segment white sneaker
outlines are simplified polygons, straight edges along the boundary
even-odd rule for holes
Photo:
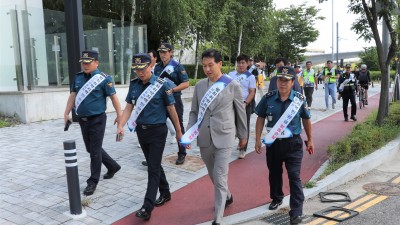
[[[175,137],[171,137],[170,144],[175,144],[177,142]]]
[[[239,154],[238,158],[240,159],[244,159],[246,155],[246,151],[244,150],[239,150]]]
[[[141,148],[141,146],[138,142],[137,147],[140,148]]]

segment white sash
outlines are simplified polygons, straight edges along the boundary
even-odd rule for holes
[[[97,87],[100,83],[106,79],[106,75],[102,73],[94,75],[91,79],[89,79],[79,91],[75,99],[75,111],[78,116],[78,108],[83,100]]]
[[[166,80],[165,79],[157,78],[156,82],[155,83],[148,86],[142,93],[139,97],[136,102],[136,106],[130,118],[127,123],[128,128],[131,132],[135,130],[136,126],[136,121],[139,115],[145,107],[159,90],[160,90]]]
[[[277,138],[288,138],[292,136],[292,134],[290,130],[291,129],[286,128],[277,135]],[[272,128],[271,127],[267,127],[266,125],[266,131],[269,133],[270,132]]]
[[[215,100],[219,93],[221,93],[224,88],[233,80],[232,78],[224,74],[209,88],[203,97],[200,103],[199,107],[199,111],[197,121],[191,128],[189,128],[181,138],[180,142],[182,146],[186,146],[190,144],[199,134],[199,129],[203,119],[205,113],[210,104]]]
[[[348,82],[353,81],[354,81],[354,74],[351,73],[349,77],[349,78],[342,82],[340,86],[339,85],[339,90],[341,93],[344,89],[344,87]]]
[[[289,134],[288,138],[289,137],[293,136],[289,129],[285,129],[295,116],[300,108],[302,106],[303,102],[301,99],[296,96],[280,118],[276,123],[271,129],[269,133],[263,138],[262,142],[267,146],[272,145],[276,138],[280,138],[281,132],[285,131],[285,137],[281,137],[284,138]]]

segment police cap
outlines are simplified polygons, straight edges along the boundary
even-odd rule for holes
[[[345,67],[347,68],[351,68],[351,64],[346,64]]]
[[[80,59],[79,62],[84,63],[90,63],[95,60],[98,60],[98,55],[100,54],[96,51],[92,50],[85,50],[81,52],[83,53],[82,54]]]
[[[293,67],[286,66],[282,66],[278,69],[277,73],[277,77],[280,78],[284,78],[288,80],[293,80],[295,77],[295,72],[293,68]]]
[[[173,50],[173,46],[171,44],[164,42],[166,43],[161,43],[157,51],[169,51]]]
[[[140,53],[142,54],[137,54],[133,56],[132,60],[132,64],[131,68],[135,70],[146,69],[144,68],[148,67],[151,62],[151,58],[149,54],[145,53]]]

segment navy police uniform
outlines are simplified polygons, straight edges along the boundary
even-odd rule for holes
[[[287,127],[292,132],[293,136],[289,138],[276,139],[271,146],[267,146],[266,157],[267,155],[267,166],[269,170],[270,196],[271,199],[276,202],[281,202],[284,196],[282,189],[283,182],[282,177],[283,170],[282,165],[284,162],[288,174],[290,189],[290,210],[289,215],[292,217],[301,216],[303,207],[304,197],[300,176],[301,165],[303,154],[303,146],[302,139],[300,135],[302,131],[301,124],[301,119],[310,119],[310,112],[306,108],[306,102],[304,97],[301,93],[291,90],[289,98],[283,102],[280,100],[278,89],[265,94],[255,109],[256,114],[259,116],[267,119],[267,126],[272,128],[276,123],[291,103],[295,97],[300,98],[303,102],[302,106]]]
[[[188,75],[183,65],[171,58],[167,65],[164,66],[162,62],[157,63],[154,69],[154,74],[159,77],[163,78],[166,77],[172,81],[176,86],[180,85],[181,83],[189,81]],[[173,96],[175,100],[175,108],[179,119],[179,123],[183,134],[185,132],[183,124],[183,116],[184,108],[181,97],[182,94],[180,90],[176,92],[173,92]],[[172,50],[173,46],[167,43],[162,43],[158,51]],[[186,157],[186,148],[178,144],[179,153],[178,151],[178,157]],[[169,65],[173,67],[173,71],[163,71]]]
[[[105,78],[93,91],[89,93],[85,99],[81,103],[76,112],[78,117],[81,130],[86,149],[90,153],[91,163],[90,167],[91,171],[91,175],[87,182],[88,185],[97,185],[100,177],[102,162],[109,171],[117,171],[120,169],[120,165],[113,159],[112,159],[102,147],[106,124],[107,117],[105,113],[106,107],[106,101],[107,97],[116,94],[113,82],[111,77],[101,72],[98,69],[89,74],[82,72],[76,74],[75,79],[71,86],[71,92],[78,92],[90,78],[97,74],[104,76]]]
[[[357,80],[355,74],[354,74],[350,72],[349,73],[345,72],[345,73],[341,74],[338,82],[340,87],[343,82],[348,79],[349,79],[349,83],[348,81],[344,86],[343,90],[339,89],[339,93],[340,93],[343,100],[343,112],[345,121],[348,121],[348,114],[347,110],[349,101],[351,102],[351,119],[356,120],[356,113],[357,109],[356,102],[356,94]],[[351,67],[351,65],[347,63],[346,67]]]
[[[147,212],[151,212],[155,206],[155,202],[158,189],[160,192],[160,196],[170,196],[169,186],[163,169],[161,165],[162,158],[168,131],[166,124],[167,114],[166,106],[176,103],[175,102],[170,86],[166,81],[159,91],[154,96],[145,107],[136,120],[137,125],[136,128],[137,136],[148,165],[148,184],[143,206]],[[135,105],[139,97],[146,88],[157,81],[157,77],[153,74],[149,81],[145,84],[138,78],[134,79],[130,82],[129,91],[126,98],[126,103]]]

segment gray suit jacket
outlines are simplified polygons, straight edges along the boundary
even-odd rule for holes
[[[199,135],[197,138],[197,145],[200,147],[209,147],[212,142],[216,148],[227,148],[235,146],[235,134],[239,139],[243,139],[247,138],[247,120],[240,85],[237,81],[233,80],[216,98],[207,109],[199,130]],[[211,85],[209,82],[208,77],[198,82],[195,87],[192,102],[187,129],[197,122],[197,118],[199,110],[199,107],[201,100]]]

